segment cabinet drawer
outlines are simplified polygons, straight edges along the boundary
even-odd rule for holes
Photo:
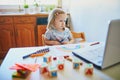
[[[4,24],[13,23],[12,17],[0,17],[0,24]]]
[[[25,17],[27,16],[23,17],[19,16],[20,17],[14,17],[14,23],[35,23],[36,22],[36,18],[34,17]]]

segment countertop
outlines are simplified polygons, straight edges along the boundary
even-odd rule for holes
[[[49,13],[47,12],[34,13],[27,13],[27,14],[24,12],[0,12],[0,16],[25,16],[29,15],[34,16],[42,16],[40,15],[44,16],[48,16]]]

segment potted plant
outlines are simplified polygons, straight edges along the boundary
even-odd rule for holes
[[[35,7],[39,7],[39,5],[36,1],[34,4]]]
[[[26,2],[26,0],[24,0],[24,5],[23,6],[26,14],[27,13],[29,12],[28,7],[29,9],[29,6]]]
[[[36,13],[39,13],[40,11],[40,6],[38,2],[34,2],[35,10]]]
[[[28,4],[24,4],[24,8],[29,8],[29,5]]]

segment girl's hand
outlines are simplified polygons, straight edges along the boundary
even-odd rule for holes
[[[53,45],[60,45],[62,44],[58,41],[53,41]]]
[[[62,42],[62,44],[69,44],[69,42]]]
[[[59,41],[55,40],[47,40],[45,41],[46,45],[51,45],[49,46],[56,45],[61,45],[61,43]]]

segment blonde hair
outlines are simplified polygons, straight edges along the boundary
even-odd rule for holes
[[[67,13],[63,10],[59,8],[54,8],[56,9],[53,9],[50,13],[48,17],[48,20],[47,29],[52,29],[53,27],[53,23],[57,15],[61,14],[65,14]]]

